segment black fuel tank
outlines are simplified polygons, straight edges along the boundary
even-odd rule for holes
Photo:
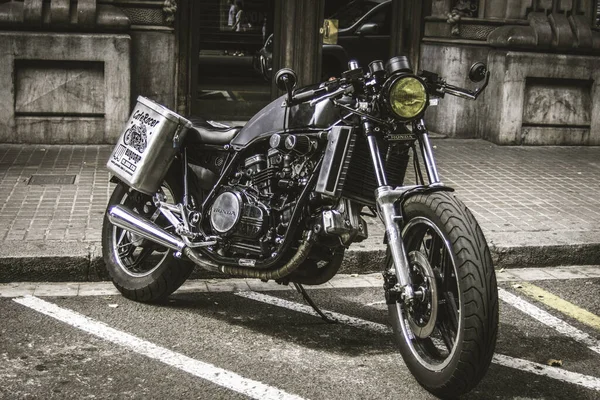
[[[337,107],[329,100],[324,100],[312,106],[307,102],[287,108],[285,104],[286,95],[283,95],[269,104],[256,114],[244,127],[232,141],[231,144],[236,150],[244,147],[253,140],[260,137],[269,136],[274,133],[280,132],[286,129],[317,128],[327,129],[340,119],[340,113]],[[302,88],[298,93],[305,90],[316,89],[318,85]],[[284,124],[284,119],[289,115],[289,119],[288,123]],[[285,111],[289,109],[289,113]]]

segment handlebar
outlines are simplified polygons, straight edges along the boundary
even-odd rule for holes
[[[484,80],[482,86],[473,90],[468,89],[449,84],[437,74],[427,71],[422,71],[417,75],[425,81],[428,90],[431,96],[443,98],[447,94],[466,99],[472,100],[476,100],[486,88],[488,86],[491,75],[484,63],[476,63],[471,68],[469,75],[470,79],[474,82],[480,82]],[[289,95],[287,105],[291,106],[309,102],[311,107],[322,101],[335,98],[345,94],[351,94],[355,89],[355,84],[362,81],[363,76],[362,69],[355,69],[342,74],[342,78],[327,82],[315,89],[307,90],[297,93]],[[377,76],[366,74],[364,78],[373,80],[366,83],[366,86],[377,82]],[[356,90],[362,91],[360,88]]]
[[[488,85],[491,73],[488,70],[485,74],[485,80],[482,86],[473,90],[471,90],[446,83],[446,81],[438,76],[439,75],[426,71],[422,71],[420,75],[429,83],[430,94],[439,96],[443,98],[446,93],[454,96],[471,100],[475,100],[478,98]]]
[[[471,100],[476,100],[485,89],[488,85],[490,77],[490,72],[487,71],[484,84],[481,87],[471,91],[467,89],[444,83],[442,86],[442,90],[446,93],[455,96]]]
[[[312,107],[317,103],[327,99],[334,98],[341,95],[345,93],[350,93],[353,89],[352,85],[327,85],[314,90],[310,90],[296,94],[292,95],[292,105],[302,103],[310,100],[309,105]]]

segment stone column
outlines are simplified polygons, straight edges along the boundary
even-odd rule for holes
[[[298,77],[298,86],[308,85],[320,81],[321,68],[322,42],[321,28],[323,28],[324,0],[294,0],[292,1],[276,1],[275,6],[275,21],[273,67],[273,73],[284,67],[293,69]],[[273,82],[272,91],[272,97],[277,97],[279,93]]]
[[[415,71],[418,69],[420,57],[420,45],[422,37],[422,24],[414,21],[422,21],[423,15],[424,3],[419,0],[392,0],[392,27],[390,45],[390,56],[405,55],[409,57]]]

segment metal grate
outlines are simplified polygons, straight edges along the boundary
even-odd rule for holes
[[[32,175],[28,181],[27,185],[73,185],[76,179],[76,175]]]
[[[596,26],[599,27],[600,27],[600,0],[597,0],[596,9],[595,18]]]

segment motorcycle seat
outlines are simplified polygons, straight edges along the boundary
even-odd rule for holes
[[[222,145],[228,144],[237,134],[243,127],[234,127],[206,120],[200,117],[188,117],[188,121],[192,122],[193,126],[186,135],[186,141],[190,140],[194,142],[198,142],[203,144]]]

